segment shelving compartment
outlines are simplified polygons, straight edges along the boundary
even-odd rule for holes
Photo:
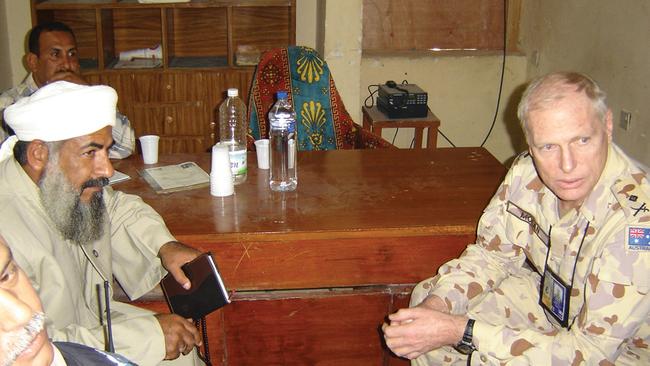
[[[67,9],[63,10],[55,9],[49,9],[47,10],[40,10],[36,11],[37,21],[35,24],[39,24],[56,21],[61,22],[69,26],[75,35],[77,46],[80,65],[83,70],[97,70],[99,66],[98,44],[96,16],[96,9]]]
[[[232,14],[232,32],[234,59],[234,64],[238,66],[251,65],[256,65],[258,60],[254,57],[269,49],[288,46],[295,43],[295,36],[293,32],[292,17],[292,7],[286,6],[242,6],[240,7],[233,7]]]
[[[110,8],[101,10],[103,42],[104,66],[109,69],[115,68],[121,52],[149,48],[154,48],[163,44],[162,20],[161,9],[155,8]],[[162,57],[160,64],[162,67]]]
[[[229,66],[228,57],[228,44],[227,7],[205,7],[203,8],[172,8],[166,9],[167,14],[166,18],[167,36],[168,66],[172,68],[201,68],[224,67]]]

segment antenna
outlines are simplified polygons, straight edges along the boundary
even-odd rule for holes
[[[108,343],[108,348],[107,346],[109,352],[114,353],[114,347],[112,333],[111,311],[110,310],[109,283],[106,279],[104,282],[104,289],[106,312],[107,333]]]

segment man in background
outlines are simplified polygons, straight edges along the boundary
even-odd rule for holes
[[[28,97],[21,99],[4,111],[6,120],[15,133],[0,148],[0,233],[11,247],[15,260],[27,274],[37,290],[47,316],[46,323],[49,335],[55,340],[70,341],[102,349],[109,349],[104,326],[108,320],[103,309],[109,309],[97,287],[111,286],[115,277],[130,299],[135,299],[152,290],[168,271],[186,289],[192,286],[180,266],[197,257],[199,252],[175,240],[158,214],[138,197],[114,191],[106,185],[114,171],[108,156],[108,149],[112,142],[111,126],[115,124],[117,94],[109,86],[85,86],[65,81],[58,81],[44,86]],[[201,364],[194,348],[201,344],[201,338],[192,321],[173,314],[155,314],[147,310],[113,300],[109,290],[114,349],[137,364],[154,365],[166,360],[185,365]]]
[[[28,53],[24,57],[30,73],[20,85],[6,91],[0,95],[0,121],[2,125],[0,129],[0,143],[13,133],[3,120],[3,112],[5,108],[22,98],[29,96],[41,87],[49,83],[60,80],[64,80],[82,85],[88,85],[81,75],[76,40],[72,30],[65,24],[57,22],[36,25],[30,32],[28,39]],[[117,111],[116,118],[116,124],[112,131],[114,144],[110,149],[110,158],[121,159],[130,156],[134,150],[135,142],[134,132],[127,117]]]
[[[591,78],[580,73],[565,72],[546,75],[533,81],[524,92],[518,113],[530,150],[519,156],[480,219],[476,244],[469,245],[461,257],[442,265],[436,277],[421,282],[412,292],[410,307],[391,314],[383,329],[386,343],[393,352],[419,365],[650,365],[650,185],[645,171],[612,142],[612,114],[605,102],[605,94]]]
[[[44,325],[45,317],[40,300],[26,275],[13,259],[12,252],[0,235],[0,366],[18,366],[27,365],[31,366],[116,365],[134,365],[121,356],[101,351],[79,344],[67,342],[50,342]]]

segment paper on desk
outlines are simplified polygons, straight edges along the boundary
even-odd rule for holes
[[[166,193],[208,186],[210,181],[209,176],[203,169],[193,162],[186,162],[180,164],[148,168],[144,169],[140,172],[141,175],[157,193]]]
[[[114,170],[114,174],[109,178],[109,185],[112,185],[120,182],[125,181],[130,179],[130,176],[126,174],[116,170]]]

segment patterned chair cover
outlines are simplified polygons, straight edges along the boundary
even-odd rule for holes
[[[389,142],[354,123],[345,108],[334,83],[332,76],[326,63],[314,49],[300,46],[293,46],[286,48],[271,49],[263,54],[257,67],[249,95],[248,111],[249,119],[249,149],[255,139],[268,138],[268,113],[275,102],[276,92],[280,90],[286,90],[297,116],[298,142],[298,150],[317,150],[394,147]]]

